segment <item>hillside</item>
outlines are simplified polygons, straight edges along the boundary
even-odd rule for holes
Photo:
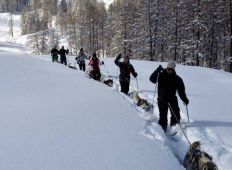
[[[103,59],[106,64],[101,66],[102,73],[115,77],[113,89],[89,79],[87,75],[77,70],[73,70],[58,64],[52,64],[50,56],[39,56],[31,55],[31,49],[25,45],[27,36],[20,36],[19,16],[15,16],[17,23],[15,27],[17,31],[14,38],[9,37],[7,27],[7,14],[0,14],[0,53],[1,57],[0,70],[0,98],[1,102],[0,107],[0,136],[1,160],[0,169],[104,169],[182,169],[181,164],[189,146],[181,131],[177,128],[178,133],[177,137],[178,143],[167,138],[157,123],[147,121],[146,113],[139,109],[131,99],[119,93],[116,85],[119,72],[113,61],[113,58]],[[182,77],[185,83],[187,95],[190,101],[188,106],[191,123],[186,125],[184,130],[191,142],[200,140],[205,151],[212,155],[219,168],[225,170],[231,170],[232,152],[232,138],[230,134],[232,123],[230,95],[232,97],[232,75],[223,71],[206,68],[178,65],[176,69],[178,75]],[[152,102],[155,86],[149,80],[149,76],[160,64],[165,68],[167,63],[161,63],[145,61],[131,60],[138,74],[138,88],[140,96]],[[179,99],[183,125],[187,123],[186,108]],[[130,91],[136,90],[136,80],[132,78]],[[155,101],[154,117],[158,118],[158,109]],[[69,63],[74,64],[74,56],[68,56]]]

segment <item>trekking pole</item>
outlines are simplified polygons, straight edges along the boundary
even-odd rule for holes
[[[135,78],[136,80],[137,91],[138,93],[138,81],[137,77]]]
[[[157,74],[156,84],[153,96],[152,104],[154,105],[155,97],[157,90],[158,83],[159,75],[160,73]]]
[[[68,58],[67,64],[69,67],[69,54],[67,54]]]
[[[190,123],[189,119],[188,106],[186,104],[186,109],[188,121],[188,123]]]
[[[176,114],[170,104],[169,102],[168,105],[176,120],[177,121],[180,128],[182,132],[190,146],[191,146],[191,143],[187,136],[187,135],[184,131],[180,124],[180,122],[177,117]]]
[[[77,57],[78,59],[78,55],[77,51],[75,52],[76,56],[74,62],[76,64],[73,64],[77,67],[75,68],[78,68],[77,64],[78,66]]]

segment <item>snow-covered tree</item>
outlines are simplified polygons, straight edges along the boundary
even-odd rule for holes
[[[10,13],[8,24],[9,28],[9,33],[11,36],[12,38],[14,35],[14,22],[13,15],[14,14]]]

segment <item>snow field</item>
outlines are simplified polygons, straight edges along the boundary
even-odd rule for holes
[[[211,99],[215,93],[224,98],[229,98],[231,92],[230,88],[232,84],[231,77],[229,73],[219,71],[211,69],[192,67],[178,65],[177,70],[177,74],[179,72],[185,83],[187,94],[190,100],[190,104],[188,107],[190,111],[190,124],[187,123],[187,116],[185,107],[179,98],[179,103],[181,110],[182,121],[182,126],[191,143],[197,141],[201,141],[203,150],[210,154],[213,158],[214,162],[217,164],[219,169],[223,169],[230,170],[230,163],[232,159],[231,144],[230,146],[231,136],[227,134],[231,128],[230,124],[232,124],[226,120],[231,120],[230,115],[230,109],[229,100],[219,102]],[[178,142],[174,142],[165,136],[162,130],[156,122],[150,122],[149,120],[152,116],[152,119],[158,120],[159,111],[155,100],[155,107],[153,115],[148,114],[138,107],[136,105],[133,100],[124,95],[121,96],[128,101],[131,107],[138,111],[138,115],[145,120],[144,130],[143,134],[147,137],[154,140],[159,141],[164,148],[169,148],[180,162],[182,163],[189,147],[188,143],[181,131],[179,127],[174,128],[178,131],[177,137]],[[132,64],[134,65],[137,72],[139,73],[138,80],[140,96],[151,102],[153,98],[155,85],[149,82],[149,76],[153,70],[149,71],[153,64],[153,68],[157,68],[159,64],[165,66],[167,63],[154,63],[146,61],[140,61],[132,60]],[[117,77],[118,73],[117,67],[114,64],[113,59],[101,59],[105,61],[105,66],[101,66],[101,70],[107,75],[109,71],[111,77]],[[131,83],[131,91],[136,90],[137,85],[136,80],[132,78]],[[195,104],[195,102],[199,100],[199,96],[195,95],[191,95],[191,91],[199,93],[201,92],[202,102]],[[207,99],[216,105],[210,106],[211,110],[207,106]],[[223,86],[224,91],[218,91],[214,89]],[[213,110],[220,110],[222,111],[220,115],[217,113],[210,111]],[[119,87],[118,82],[116,82],[117,86],[114,90],[119,91]],[[208,121],[201,120],[201,118],[206,118],[209,114]],[[224,116],[227,118],[223,121],[216,121],[218,118],[223,120]],[[225,102],[228,102],[228,108],[224,106]],[[74,63],[74,56],[69,62]],[[194,81],[199,77],[202,81]],[[225,131],[220,131],[221,127]],[[203,91],[207,89],[206,93]],[[202,72],[203,69],[206,72]]]
[[[2,157],[0,169],[72,169],[76,167],[86,169],[102,169],[107,168],[124,169],[167,169],[172,168],[181,169],[175,158],[181,163],[188,148],[188,143],[181,133],[179,127],[175,128],[179,132],[177,136],[178,142],[174,142],[167,138],[157,123],[149,121],[150,117],[158,119],[158,109],[156,105],[153,116],[136,107],[132,100],[123,95],[119,95],[103,85],[91,80],[79,78],[84,74],[57,64],[51,65],[50,57],[44,56],[24,56],[15,54],[30,54],[30,49],[24,46],[27,36],[20,36],[20,20],[19,16],[14,16],[15,22],[16,37],[10,38],[7,23],[9,14],[0,14],[0,54],[2,61],[0,69],[1,79],[2,108],[1,112],[1,135],[2,139],[0,156]],[[181,111],[183,126],[191,142],[201,140],[203,149],[209,153],[217,164],[219,169],[231,170],[232,152],[232,138],[230,134],[232,127],[231,105],[230,101],[232,81],[231,73],[205,68],[178,65],[176,69],[178,74],[182,77],[185,83],[187,95],[190,100],[189,111],[191,123],[187,125],[186,108],[179,99],[179,104]],[[143,155],[143,158],[134,158],[135,145],[132,146],[131,152],[126,153],[126,149],[120,149],[115,156],[110,155],[110,151],[116,151],[109,146],[107,151],[99,155],[98,151],[102,152],[101,146],[90,141],[99,141],[96,134],[92,139],[88,135],[93,133],[93,129],[102,124],[109,125],[109,129],[105,135],[106,144],[115,140],[116,136],[112,135],[111,131],[118,135],[131,139],[131,133],[139,133],[152,140],[148,141],[139,135],[139,139],[135,143],[149,142],[148,148],[142,148],[136,153]],[[164,68],[167,63],[155,63],[147,61],[139,61],[133,60],[131,61],[139,75],[138,81],[140,96],[152,102],[155,85],[149,82],[149,75],[161,64]],[[90,129],[88,125],[96,121],[88,122],[91,116],[98,109],[94,108],[83,119],[82,114],[77,117],[76,112],[86,114],[84,109],[79,111],[76,105],[86,106],[89,102],[97,102],[97,106],[112,110],[107,112],[122,113],[119,119],[126,119],[127,123],[135,127],[124,133],[115,133],[119,130],[123,132],[125,128],[118,127],[120,123],[116,122],[112,123],[111,118],[107,117],[108,124],[102,121],[106,119],[101,108],[97,113],[102,115],[93,119],[101,123],[92,125]],[[106,74],[110,73],[113,77],[117,77],[119,72],[112,59],[103,59],[106,66],[101,66],[101,70]],[[83,158],[77,161],[81,153],[74,153],[79,150],[74,140],[79,141],[81,135],[86,139],[78,143],[84,153],[95,152],[95,147],[99,148],[94,155],[91,155],[91,161]],[[128,166],[117,164],[124,162],[116,158],[122,150],[125,155],[124,159],[131,158]],[[86,88],[93,88],[94,93],[103,87],[96,96],[89,96],[90,91],[82,91]],[[77,89],[81,89],[80,96],[88,96],[83,104],[77,94]],[[96,166],[97,162],[103,162],[97,157],[103,157],[110,163]],[[131,90],[136,90],[136,81],[132,77],[131,84]],[[82,127],[81,134],[76,136],[72,129],[78,129]],[[105,93],[103,100],[89,100]],[[60,40],[66,49],[67,43],[64,37]],[[64,94],[65,103],[61,108],[62,100]],[[70,62],[74,61],[74,57],[70,56]],[[106,106],[105,101],[113,101]],[[143,119],[142,128],[139,116]],[[132,165],[134,161],[138,161],[137,165]],[[113,91],[118,91],[118,84]],[[35,114],[29,110],[37,110]],[[100,127],[99,132],[106,129]],[[85,134],[86,129],[91,133]],[[60,87],[66,89],[61,92]],[[119,104],[111,106],[113,102]],[[133,116],[135,112],[139,117]],[[128,105],[133,108],[128,110]],[[112,96],[118,98],[112,100]],[[70,113],[67,117],[64,113]],[[68,141],[71,137],[74,141]],[[118,105],[123,106],[120,110]],[[165,165],[168,159],[169,164]],[[80,123],[77,127],[75,123]],[[168,154],[168,158],[163,155]],[[161,153],[161,158],[157,157]],[[72,82],[76,85],[71,86]],[[158,166],[153,167],[154,163]],[[124,113],[132,113],[130,115]],[[118,120],[118,117],[113,117]],[[74,163],[75,161],[81,164]]]

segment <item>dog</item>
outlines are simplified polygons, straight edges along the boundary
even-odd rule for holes
[[[206,153],[207,152],[201,151],[200,146],[201,145],[199,141],[197,141],[192,144],[191,144],[190,148],[187,153],[184,160],[183,165],[186,169],[187,170],[218,170],[217,166],[213,163],[212,159],[213,158]]]
[[[102,82],[110,87],[114,86],[113,85],[113,79],[108,79],[106,80],[105,80]]]
[[[71,65],[70,63],[68,66],[68,67],[72,69],[76,69],[74,70],[78,69],[76,67]]]
[[[138,93],[137,91],[134,95],[134,98],[137,102],[137,106],[142,108],[143,109],[148,112],[151,110],[152,110],[153,106],[153,105],[149,103],[146,99],[141,98],[138,94]]]

